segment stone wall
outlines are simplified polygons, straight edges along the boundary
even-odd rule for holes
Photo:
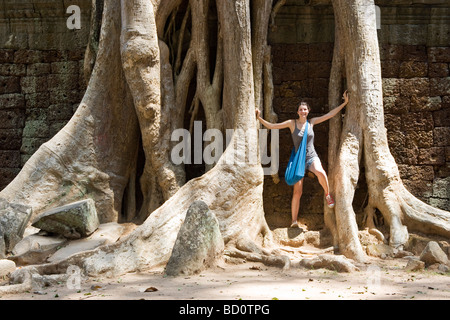
[[[82,62],[88,38],[91,0],[0,0],[0,189],[6,186],[15,176],[26,161],[41,144],[53,136],[70,118],[83,95],[85,88],[82,73]],[[449,164],[450,160],[449,140],[450,78],[449,70],[450,56],[450,6],[441,0],[429,5],[411,5],[412,1],[400,0],[377,0],[381,10],[381,28],[378,32],[381,53],[386,126],[391,151],[397,162],[405,185],[414,195],[435,206],[450,210]],[[305,1],[287,0],[286,5],[281,8],[269,33],[269,41],[272,47],[275,94],[273,104],[280,121],[296,117],[296,104],[302,99],[309,101],[313,109],[311,116],[323,114],[328,110],[327,95],[334,37],[334,24],[333,11],[330,5],[303,5]],[[287,225],[290,221],[290,205],[292,190],[283,180],[276,185],[266,176],[264,190],[264,205],[269,225]],[[299,216],[312,226],[319,227],[323,224],[322,190],[315,177],[307,176]],[[316,148],[326,170],[328,166],[327,159],[328,123],[316,126]],[[279,174],[282,179],[292,146],[289,130],[281,130],[280,135],[280,167]],[[68,5],[78,5],[81,9],[81,30],[69,30],[66,25]],[[355,211],[361,212],[367,192],[362,173],[354,203]],[[309,1],[309,3],[327,3],[323,0]],[[425,4],[431,1],[418,1]]]
[[[54,1],[32,0],[0,0],[0,170],[0,190],[4,188],[15,176],[23,165],[39,146],[53,136],[70,119],[84,92],[85,87],[82,71],[84,53],[88,38],[91,0]],[[81,10],[81,29],[67,29],[66,20],[71,14],[65,13],[69,5],[78,5]]]
[[[385,114],[385,124],[388,131],[389,147],[399,166],[401,177],[408,190],[428,204],[450,211],[450,180],[449,176],[450,154],[450,127],[449,118],[450,84],[449,70],[450,56],[450,5],[412,5],[405,1],[375,1],[381,10],[381,28],[378,32],[382,70]],[[311,6],[288,0],[279,12],[269,34],[272,50],[275,93],[273,104],[280,121],[296,117],[296,107],[302,99],[309,101],[312,107],[311,117],[328,111],[327,97],[334,38],[334,22],[332,6],[326,5]],[[292,146],[290,134],[288,129],[280,131],[280,183],[275,185],[270,177],[266,177],[264,189],[264,203],[267,221],[273,226],[284,226],[290,223],[290,210],[292,190],[282,179]],[[307,175],[300,208],[300,221],[319,229],[323,224],[323,191],[316,178]],[[316,148],[326,171],[328,167],[327,159],[328,123],[316,125]],[[355,194],[354,207],[356,213],[362,212],[367,194],[363,171]]]

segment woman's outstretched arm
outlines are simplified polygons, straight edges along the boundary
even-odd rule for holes
[[[343,95],[344,102],[336,108],[332,109],[331,111],[324,115],[319,117],[312,118],[310,121],[311,124],[318,124],[322,122],[326,121],[333,117],[342,109],[347,105],[349,99],[348,96],[347,90],[346,90]]]
[[[287,120],[283,122],[279,123],[271,123],[265,120],[260,117],[260,112],[257,108],[256,111],[256,116],[257,118],[266,128],[271,129],[277,129],[290,128],[292,132],[294,123],[293,120]]]

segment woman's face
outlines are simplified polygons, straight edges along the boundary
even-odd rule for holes
[[[309,110],[307,105],[305,104],[300,104],[298,108],[298,112],[297,112],[300,117],[307,117],[309,113]]]

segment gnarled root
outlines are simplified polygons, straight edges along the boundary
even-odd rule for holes
[[[254,262],[260,262],[268,266],[273,266],[280,267],[284,269],[289,269],[291,265],[290,259],[285,255],[279,255],[277,251],[268,252],[270,251],[259,247],[256,243],[245,237],[240,238],[233,244],[228,246],[224,253],[227,256],[234,258],[239,258]]]
[[[348,272],[359,271],[359,269],[348,259],[341,255],[322,254],[312,259],[302,259],[300,262],[300,266],[312,269],[325,268],[339,272]]]

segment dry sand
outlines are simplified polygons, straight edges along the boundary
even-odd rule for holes
[[[164,275],[162,270],[149,272],[129,273],[116,278],[99,277],[95,278],[84,278],[78,288],[73,288],[73,284],[61,283],[37,291],[20,294],[0,296],[0,300],[142,300],[294,300],[322,300],[326,299],[341,300],[446,300],[450,299],[450,274],[440,274],[434,271],[427,270],[416,272],[405,271],[406,259],[383,259],[371,258],[366,270],[350,273],[339,273],[325,269],[311,270],[300,268],[294,268],[283,270],[258,263],[248,262],[240,264],[229,264],[191,276],[168,277]]]

